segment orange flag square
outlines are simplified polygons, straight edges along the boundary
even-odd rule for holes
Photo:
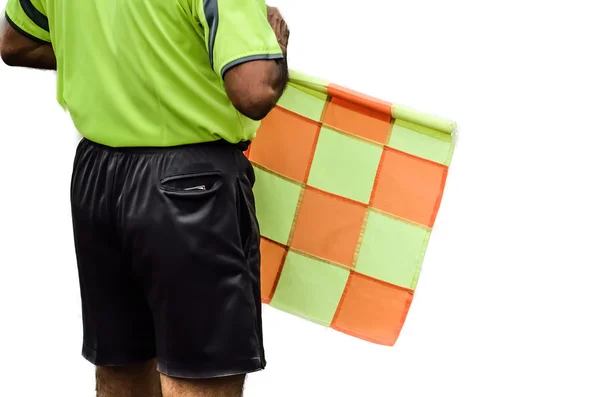
[[[338,196],[320,191],[307,186],[300,208],[292,240],[291,247],[317,257],[348,266],[352,266],[359,238],[366,214],[366,206]]]
[[[275,107],[261,123],[255,139],[253,140],[249,154],[249,159],[259,165],[284,176],[303,183],[307,180],[309,169],[314,153],[320,127],[318,123],[309,119],[286,110],[280,107]]]
[[[353,273],[350,277],[339,307],[331,327],[337,330],[371,342],[390,346],[394,345],[399,335],[412,302],[413,294],[408,290],[367,277],[358,273]]]
[[[336,129],[359,136],[385,145],[392,128],[390,122],[392,117],[387,114],[382,113],[336,97],[335,96],[327,106],[324,114],[323,123]]]
[[[403,153],[386,147],[383,155],[371,202],[371,205],[375,208],[425,226],[432,227],[436,218],[443,192],[447,174],[447,167],[441,164],[436,163]]]
[[[261,238],[260,244],[261,262],[261,296],[264,303],[269,304],[272,298],[284,261],[287,251],[285,247],[264,238]]]

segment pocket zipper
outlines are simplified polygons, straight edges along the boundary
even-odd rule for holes
[[[197,186],[185,188],[183,189],[186,191],[198,190],[205,191],[206,189],[206,185],[199,185]]]

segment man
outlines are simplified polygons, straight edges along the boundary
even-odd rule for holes
[[[252,192],[254,173],[243,152],[255,135],[259,120],[266,116],[283,93],[288,77],[286,58],[289,31],[280,13],[260,0],[9,0],[0,45],[1,57],[7,65],[57,70],[57,100],[70,114],[77,129],[84,137],[77,148],[72,178],[71,196],[74,236],[80,280],[84,333],[83,356],[97,367],[97,395],[103,397],[241,396],[246,374],[265,368],[261,323],[259,233]]]

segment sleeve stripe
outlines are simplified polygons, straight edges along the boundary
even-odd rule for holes
[[[261,54],[257,55],[253,55],[237,59],[225,65],[222,70],[221,75],[224,76],[227,71],[235,66],[239,65],[243,63],[258,60],[271,60],[282,59],[285,57],[281,54]]]
[[[6,12],[5,17],[6,21],[10,24],[13,29],[14,29],[22,35],[32,40],[41,44],[48,44],[49,42],[34,36],[33,35],[28,33],[22,29],[9,17],[7,13]]]
[[[32,4],[31,0],[20,0],[21,7],[30,20],[43,30],[49,32],[49,22],[47,17],[43,14]]]
[[[209,29],[209,37],[208,48],[210,64],[214,70],[214,48],[217,30],[219,21],[218,8],[218,0],[203,0],[204,13],[206,18]]]

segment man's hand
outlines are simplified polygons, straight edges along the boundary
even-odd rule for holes
[[[38,42],[21,34],[5,20],[3,20],[0,29],[0,56],[5,63],[10,66],[15,66],[51,70],[56,70],[56,58],[51,44]]]
[[[277,8],[268,6],[267,11],[267,15],[269,23],[273,29],[275,33],[284,55],[285,57],[287,54],[287,49],[290,32],[288,26],[286,22]]]

